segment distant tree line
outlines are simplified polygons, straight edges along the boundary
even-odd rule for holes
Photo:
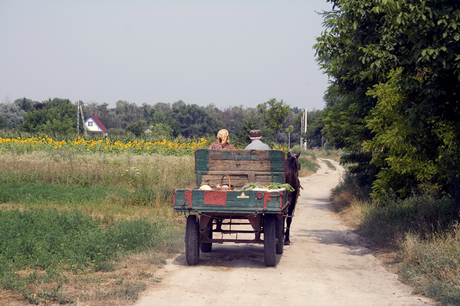
[[[248,134],[251,129],[262,129],[265,141],[295,145],[300,143],[301,136],[307,140],[309,146],[321,146],[323,138],[321,132],[323,126],[320,118],[321,110],[314,110],[308,113],[308,129],[306,134],[301,134],[301,120],[304,110],[296,107],[291,108],[282,101],[272,99],[260,104],[256,108],[230,107],[222,110],[212,104],[205,107],[194,104],[187,104],[180,100],[171,104],[159,102],[153,105],[145,103],[140,106],[123,100],[116,101],[115,108],[110,108],[108,103],[99,104],[95,102],[83,105],[85,118],[89,116],[97,116],[109,131],[109,135],[125,135],[130,132],[136,137],[176,138],[175,137],[195,138],[214,135],[221,129],[225,128],[229,131],[232,141],[243,143],[249,142]],[[46,133],[50,135],[76,133],[77,115],[77,103],[66,99],[55,98],[40,102],[25,98],[16,99],[13,103],[0,103],[0,129],[12,129],[23,132],[34,133]],[[80,119],[80,132],[84,128]]]

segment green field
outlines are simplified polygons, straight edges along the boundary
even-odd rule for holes
[[[179,252],[183,246],[183,217],[172,213],[172,189],[177,186],[192,187],[195,183],[193,156],[168,156],[152,154],[135,154],[127,152],[122,154],[73,152],[64,154],[55,152],[35,151],[30,153],[16,154],[12,152],[0,154],[0,233],[0,288],[19,296],[32,304],[53,302],[70,303],[81,301],[119,299],[135,300],[139,290],[146,288],[146,283],[156,279],[153,272],[158,264],[162,263],[169,254]],[[135,272],[129,279],[119,275],[121,270],[133,267],[132,271],[141,264],[148,273]],[[1,294],[0,304],[9,302]]]

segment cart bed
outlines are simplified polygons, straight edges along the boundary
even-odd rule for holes
[[[276,262],[276,254],[282,254],[284,238],[284,222],[288,208],[288,192],[285,188],[276,190],[266,189],[240,190],[242,187],[251,183],[257,186],[263,186],[273,183],[284,183],[284,152],[277,150],[214,150],[200,149],[195,152],[196,189],[173,189],[174,212],[183,212],[187,215],[185,243],[186,247],[186,262],[190,265],[197,264],[200,252],[211,252],[213,243],[233,242],[238,243],[264,243],[264,261],[267,266],[274,266]],[[218,184],[228,184],[229,180],[235,190],[225,191],[214,190]],[[240,239],[237,234],[251,234],[255,237],[251,239],[246,238]],[[209,185],[213,190],[199,190],[201,185]]]
[[[235,214],[236,213],[248,214],[255,213],[278,213],[286,209],[287,202],[287,189],[279,189],[273,190],[263,189],[240,191],[243,186],[253,183],[257,186],[263,186],[272,183],[284,183],[284,152],[277,150],[212,150],[200,149],[195,152],[196,189],[174,189],[173,194],[174,210],[179,212],[184,211],[191,211]],[[214,189],[218,184],[227,183],[229,179],[235,191],[199,190],[200,185],[208,185]]]

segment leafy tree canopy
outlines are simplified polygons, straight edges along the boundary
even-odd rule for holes
[[[43,108],[27,112],[21,125],[20,130],[28,132],[59,133],[66,134],[75,133],[76,123],[77,106],[73,104],[68,99],[64,99],[54,98],[56,99],[45,101],[43,103]]]
[[[289,110],[289,106],[284,104],[283,100],[279,101],[274,98],[262,104],[258,104],[258,108],[265,123],[265,127],[271,131],[275,135],[282,130],[283,124],[286,120],[288,116]]]
[[[35,101],[30,100],[32,99],[27,99],[24,97],[25,98],[15,100],[14,102],[19,108],[25,112],[33,110],[35,105],[39,102]]]
[[[141,136],[147,128],[147,124],[146,121],[142,120],[139,120],[133,123],[129,123],[126,128],[126,130],[131,132],[137,137]]]
[[[223,123],[212,117],[207,114],[205,110],[194,104],[190,105],[180,103],[173,106],[173,119],[180,124],[180,134],[185,137],[192,137],[196,135],[216,134],[218,130],[224,128]]]
[[[7,120],[2,116],[0,116],[0,129],[8,128],[7,127]]]
[[[446,192],[460,201],[459,183],[460,149],[459,143],[460,131],[460,35],[458,29],[460,25],[460,10],[458,1],[442,0],[420,0],[414,1],[392,0],[381,1],[333,0],[334,10],[324,13],[324,23],[327,28],[315,46],[321,67],[332,77],[333,82],[328,90],[325,126],[329,138],[345,147],[350,162],[363,162],[357,172],[371,174],[368,178],[373,182],[374,196],[379,197],[388,192],[404,197],[415,191],[421,190],[438,193]]]
[[[151,130],[150,129],[151,134],[160,138],[166,137],[170,137],[173,133],[173,129],[168,125],[160,123],[156,124],[155,124]]]
[[[0,115],[4,120],[5,127],[13,128],[15,127],[23,121],[23,117],[25,113],[25,111],[19,107],[16,103],[3,103],[1,104],[0,105]]]

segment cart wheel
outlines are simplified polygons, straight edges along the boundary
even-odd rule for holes
[[[188,265],[194,265],[198,263],[199,257],[199,226],[198,219],[196,215],[190,215],[187,217],[186,228],[185,243],[185,247],[186,261]]]
[[[200,243],[200,247],[202,252],[211,252],[212,250],[212,243]],[[212,218],[208,223],[206,231],[209,232],[209,238],[212,238]],[[203,238],[203,234],[200,233],[200,237]]]
[[[264,224],[264,259],[266,266],[275,266],[276,262],[276,216],[269,214],[265,215]]]
[[[283,253],[284,241],[284,217],[282,216],[280,217],[275,217],[276,223],[276,240],[277,238],[276,247],[276,254],[281,254]]]

